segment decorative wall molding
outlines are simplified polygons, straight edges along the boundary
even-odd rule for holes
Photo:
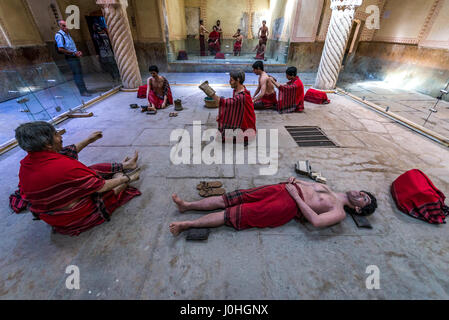
[[[418,44],[418,39],[416,38],[398,37],[378,37],[374,40],[377,42],[385,42],[403,44],[410,44],[414,45]]]
[[[443,0],[434,0],[433,4],[428,13],[419,34],[416,38],[402,37],[376,37],[377,29],[374,33],[373,36],[369,41],[375,40],[377,42],[385,42],[401,44],[418,45],[426,46],[428,45],[433,46],[437,45],[439,47],[448,47],[447,41],[426,41],[427,36],[428,36],[441,8],[443,4]],[[385,0],[384,6],[383,6],[381,14],[381,19],[380,23],[382,23],[385,13],[386,2],[392,0]]]
[[[449,37],[447,41],[429,40],[425,40],[419,43],[419,46],[424,47],[430,48],[445,49],[449,50]]]
[[[247,39],[252,39],[254,38],[253,31],[254,23],[253,19],[254,7],[254,0],[247,0],[247,4],[248,20],[248,30]]]
[[[296,34],[297,29],[302,6],[302,2],[305,0],[298,0],[297,3],[297,7],[292,26],[291,35],[291,42],[315,42],[317,35],[320,19],[324,6],[325,0],[319,0],[320,2],[318,6],[319,6],[319,10],[317,10],[317,13],[314,21],[313,32],[313,36],[307,37],[297,37]]]
[[[369,14],[363,11],[359,11],[361,10],[357,11],[356,10],[355,16],[354,18],[359,20],[366,21],[366,20],[369,16]]]
[[[428,38],[434,24],[439,15],[439,13],[444,3],[444,0],[435,0],[431,9],[426,19],[426,21],[420,33],[419,37],[419,41],[418,45],[424,47],[436,48],[443,49],[449,49],[449,35],[447,41],[437,40],[429,40]]]
[[[383,3],[382,7],[380,11],[380,28],[381,28],[384,18],[388,0],[383,0],[382,3]],[[375,29],[373,30],[372,31],[372,35],[370,39],[366,41],[373,41],[376,36],[378,32],[379,31]]]
[[[369,29],[365,26],[362,31],[361,38],[360,36],[360,41],[372,41],[377,31],[376,29]],[[382,22],[382,18],[384,14],[386,2],[386,0],[377,0],[377,1],[376,5],[379,7],[380,11],[380,25]],[[358,11],[356,14],[356,18],[360,19],[362,21],[366,21],[366,20],[369,16],[369,15],[362,11]],[[362,19],[363,15],[366,15],[366,17]]]
[[[418,41],[420,42],[427,39],[428,36],[436,19],[438,16],[440,10],[443,5],[443,1],[441,0],[435,0],[427,16],[424,24],[422,28],[418,37]]]
[[[201,0],[200,3],[200,19],[203,20],[203,25],[207,26],[207,0]]]

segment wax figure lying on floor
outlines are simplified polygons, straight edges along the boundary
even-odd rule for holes
[[[157,66],[154,65],[149,67],[149,71],[151,75],[147,81],[147,90],[148,106],[148,110],[163,109],[173,104],[173,98],[170,86],[168,80],[164,77],[159,75],[159,70]]]
[[[225,225],[232,227],[238,230],[242,230],[254,227],[261,228],[282,226],[295,218],[300,220],[307,221],[317,228],[329,227],[338,223],[345,219],[347,210],[354,214],[371,215],[377,209],[377,200],[371,193],[364,191],[349,191],[345,193],[335,193],[326,185],[298,180],[293,177],[286,182],[275,185],[271,185],[245,190],[238,190],[221,196],[208,198],[195,202],[188,202],[183,200],[177,195],[173,193],[172,198],[181,213],[189,210],[208,211],[219,209],[224,209],[224,211],[209,214],[192,221],[181,221],[171,223],[169,227],[172,234],[176,236],[182,232],[191,228],[210,228]]]
[[[224,141],[227,139],[226,135],[226,131],[231,132],[234,130],[241,129],[245,140],[254,138],[256,134],[256,119],[253,102],[250,93],[244,85],[245,78],[245,74],[242,70],[230,72],[230,80],[229,82],[233,90],[233,97],[231,98],[218,97],[213,89],[207,85],[204,91],[207,95],[216,101],[219,106],[218,115],[216,119],[218,124],[218,129],[221,134]],[[229,137],[235,141],[235,136]]]
[[[19,126],[16,130],[16,138],[20,147],[29,153],[21,162],[19,174],[19,190],[10,199],[10,204],[16,212],[30,205],[30,210],[36,218],[42,220],[52,226],[54,231],[62,234],[77,235],[110,219],[111,214],[119,207],[141,194],[138,190],[127,185],[139,179],[139,168],[137,168],[138,153],[136,152],[133,158],[127,158],[121,163],[110,163],[98,164],[88,167],[78,161],[78,153],[88,145],[103,137],[101,132],[95,132],[87,139],[77,144],[63,148],[61,136],[52,125],[46,122],[31,122]]]

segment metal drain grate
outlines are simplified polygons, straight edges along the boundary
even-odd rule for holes
[[[334,142],[329,139],[319,127],[299,126],[285,126],[286,129],[290,134],[297,144],[301,147],[338,147]]]

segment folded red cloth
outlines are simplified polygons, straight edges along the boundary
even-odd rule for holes
[[[225,59],[225,57],[224,53],[217,52],[219,53],[216,53],[215,59]]]
[[[148,85],[144,85],[139,87],[137,97],[141,99],[142,99],[146,98],[147,86]]]
[[[423,172],[417,169],[413,169],[403,174],[394,181],[391,186],[391,193],[399,209],[403,212],[411,216],[432,224],[446,224],[445,220],[449,212],[448,208],[445,204],[445,196],[432,182]]]
[[[328,98],[326,93],[315,89],[310,88],[307,92],[304,99],[306,101],[317,104],[326,104],[330,103],[330,100]]]

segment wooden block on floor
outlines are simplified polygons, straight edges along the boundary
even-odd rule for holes
[[[68,118],[83,118],[92,117],[93,115],[93,113],[91,112],[89,113],[76,113],[70,114],[69,113]]]

